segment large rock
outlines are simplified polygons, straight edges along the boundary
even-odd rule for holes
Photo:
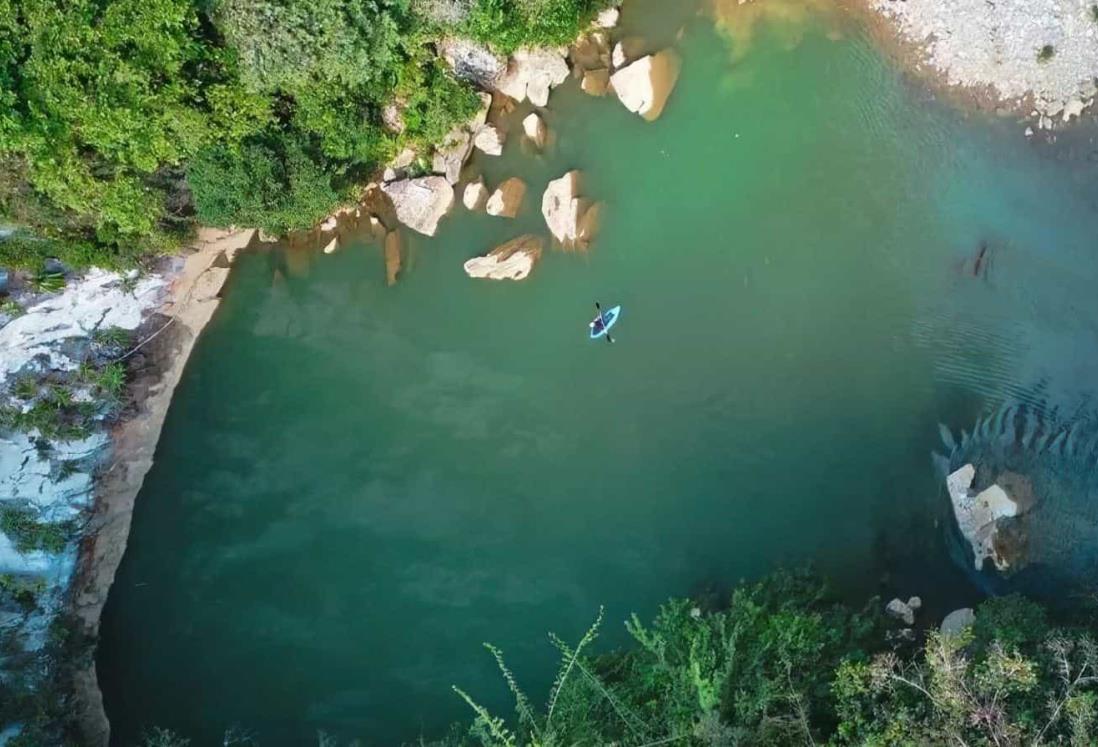
[[[382,189],[393,203],[397,219],[403,224],[424,235],[431,236],[435,234],[439,220],[449,211],[454,201],[454,190],[450,183],[442,176],[433,175],[414,179],[404,179],[383,184]]]
[[[503,144],[503,136],[498,128],[493,125],[485,124],[477,131],[473,141],[476,148],[489,155],[498,156],[502,154]]]
[[[1003,531],[1006,522],[1025,513],[1033,504],[1032,489],[1025,477],[1011,473],[1003,473],[995,484],[977,493],[971,490],[976,471],[973,465],[967,464],[948,476],[946,482],[959,530],[972,547],[976,570],[981,569],[986,558],[990,558],[998,570],[1007,571],[1019,560],[1013,537]]]
[[[525,182],[515,176],[502,182],[488,199],[485,208],[487,213],[494,216],[512,218],[516,216],[520,208],[527,189]]]
[[[942,621],[939,629],[941,634],[946,637],[959,635],[975,623],[975,616],[974,611],[970,608],[962,608],[950,612]]]
[[[472,134],[464,127],[457,127],[450,131],[435,151],[432,162],[432,170],[436,173],[443,175],[451,185],[458,183],[462,169],[472,152]]]
[[[382,112],[382,121],[386,129],[395,134],[400,134],[404,132],[406,125],[403,114],[404,106],[399,101],[394,101],[384,106]]]
[[[550,181],[542,199],[542,214],[551,233],[564,248],[587,248],[597,227],[598,208],[592,204],[590,200],[580,196],[582,185],[582,173],[574,170],[557,179]]]
[[[383,181],[391,181],[406,177],[406,171],[411,164],[416,160],[416,151],[409,147],[405,147],[399,154],[386,165],[383,174]]]
[[[565,57],[565,49],[521,49],[516,51],[509,62],[506,71],[495,83],[497,90],[519,102],[529,99],[534,105],[542,107],[547,106],[550,90],[564,82],[568,78],[569,70]]]
[[[527,234],[509,241],[495,249],[486,256],[470,259],[464,265],[465,273],[472,278],[523,280],[528,276],[542,253],[543,243],[541,238],[531,234]]]
[[[541,149],[545,147],[548,137],[548,131],[544,120],[536,112],[532,112],[523,119],[522,123],[524,134],[537,148]]]
[[[486,47],[466,38],[450,37],[438,43],[439,52],[458,78],[471,82],[483,88],[492,88],[507,67],[506,60],[492,52]]]
[[[911,597],[906,603],[898,598],[892,599],[886,606],[885,610],[887,614],[901,621],[906,625],[910,626],[914,624],[915,612],[922,607],[922,600],[918,597]]]
[[[649,121],[657,119],[662,112],[667,101],[677,82],[681,65],[678,55],[673,50],[667,49],[652,55],[646,56],[618,70],[611,78],[611,83],[618,97],[627,108]]]
[[[471,211],[479,211],[483,209],[489,197],[489,192],[482,178],[478,178],[477,180],[466,185],[463,194],[463,203],[466,208]]]
[[[389,287],[395,284],[402,265],[400,234],[396,231],[391,231],[386,236],[384,240],[384,253],[386,272],[386,282]]]

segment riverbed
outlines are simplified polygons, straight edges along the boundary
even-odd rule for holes
[[[481,642],[495,642],[532,695],[547,691],[555,663],[547,631],[574,639],[605,605],[604,646],[624,644],[627,614],[650,615],[667,596],[714,593],[780,565],[812,562],[850,596],[922,594],[932,615],[975,599],[977,590],[948,554],[950,511],[931,458],[942,422],[958,429],[1012,398],[1080,398],[1096,377],[1094,282],[1098,279],[1098,185],[1082,167],[1087,146],[1066,158],[1023,137],[1020,123],[951,108],[884,60],[853,17],[812,10],[716,27],[710,19],[636,0],[625,20],[637,32],[678,46],[683,75],[661,120],[647,124],[611,98],[589,98],[572,82],[554,92],[546,118],[555,140],[546,154],[530,153],[514,131],[501,158],[478,156],[471,167],[493,185],[516,174],[531,186],[522,213],[513,221],[455,209],[432,239],[405,234],[406,262],[398,284],[387,288],[382,248],[360,235],[331,255],[289,245],[253,250],[238,258],[221,306],[188,364],[135,512],[130,543],[106,610],[97,663],[116,745],[134,744],[142,730],[157,724],[210,744],[235,727],[266,745],[307,743],[320,730],[377,745],[434,736],[470,714],[449,688],[457,684],[497,710],[508,713],[506,689]],[[586,193],[606,204],[600,235],[589,252],[550,252],[522,283],[468,280],[461,263],[523,232],[546,233],[538,208],[545,183],[574,167],[586,172]],[[585,339],[595,300],[624,306],[613,344]]]

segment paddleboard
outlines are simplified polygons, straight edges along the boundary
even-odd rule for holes
[[[589,326],[589,337],[593,340],[604,336],[610,328],[614,326],[620,315],[621,311],[621,305],[610,308],[603,313],[604,327],[596,332],[593,320]]]

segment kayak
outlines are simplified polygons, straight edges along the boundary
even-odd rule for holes
[[[589,324],[589,337],[593,340],[604,336],[610,328],[614,326],[620,315],[621,311],[621,305],[610,308],[603,313],[604,326],[596,332],[594,320]]]

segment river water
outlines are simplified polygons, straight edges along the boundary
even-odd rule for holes
[[[379,745],[438,734],[467,713],[451,684],[508,713],[506,690],[481,642],[494,641],[532,694],[547,691],[555,662],[546,632],[576,637],[605,604],[605,645],[622,644],[627,613],[650,614],[665,597],[715,591],[779,565],[812,561],[851,596],[921,593],[935,612],[974,599],[977,589],[950,556],[949,509],[931,460],[941,422],[958,429],[1013,398],[1076,400],[1096,379],[1098,188],[1085,144],[1052,146],[1028,143],[1016,121],[964,114],[908,80],[878,54],[854,20],[830,13],[780,13],[780,19],[730,17],[722,27],[654,0],[631,0],[624,31],[670,42],[682,26],[683,76],[662,119],[646,124],[611,98],[587,98],[573,82],[555,92],[547,117],[556,142],[545,156],[530,155],[513,136],[503,157],[474,159],[490,184],[517,173],[531,185],[525,210],[514,222],[455,210],[433,240],[407,235],[408,262],[397,286],[386,288],[380,248],[359,238],[332,256],[282,247],[246,253],[234,268],[224,304],[194,353],[136,508],[131,542],[105,613],[99,670],[116,744],[132,745],[149,725],[169,726],[206,745],[236,727],[266,745],[307,743],[318,730]],[[586,171],[588,194],[606,203],[602,232],[589,254],[550,252],[524,283],[475,282],[462,275],[462,261],[526,230],[545,233],[537,208],[545,182],[576,166]],[[625,306],[613,346],[584,339],[595,299]]]

